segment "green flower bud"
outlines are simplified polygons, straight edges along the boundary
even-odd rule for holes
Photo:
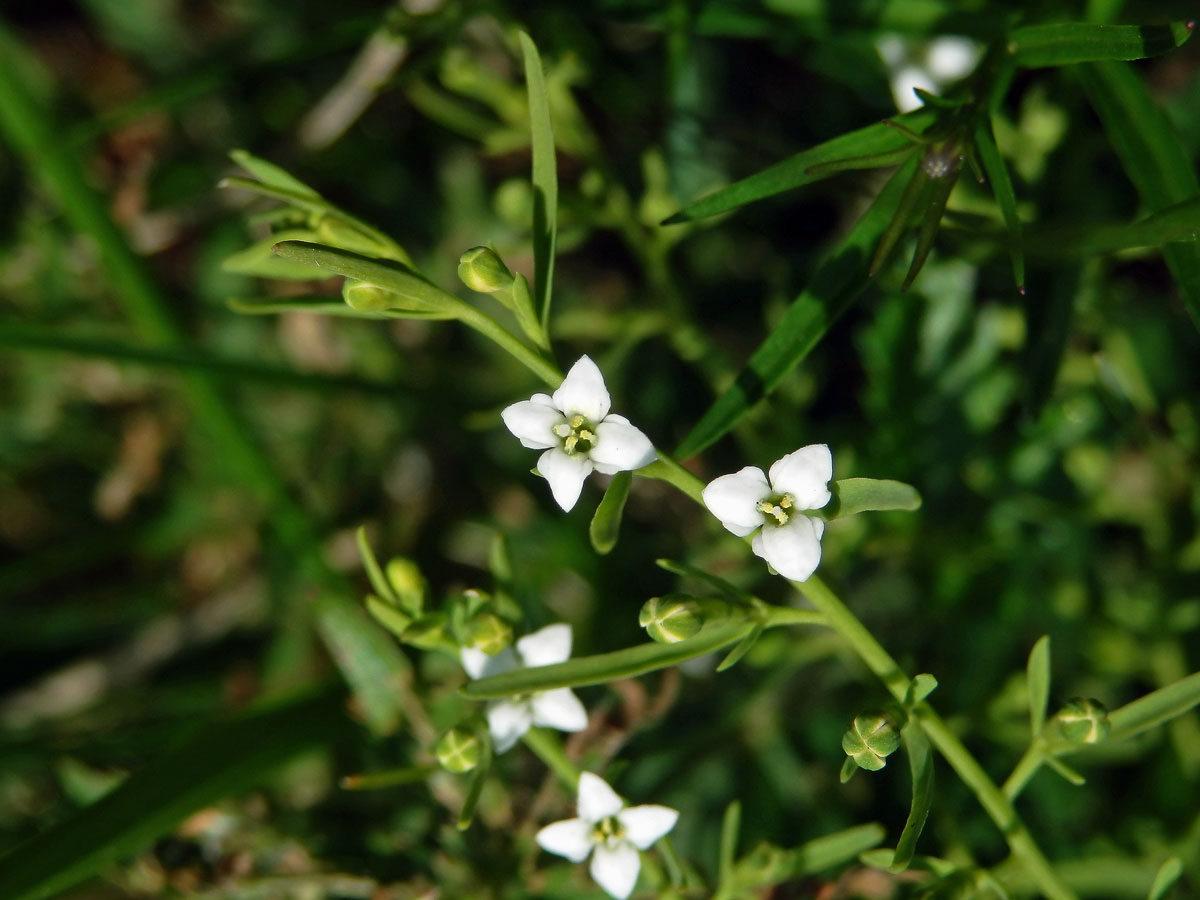
[[[445,615],[436,613],[420,617],[402,633],[401,638],[404,642],[422,649],[428,650],[440,648],[457,649],[457,644],[451,640],[446,633]]]
[[[704,623],[701,607],[698,599],[682,594],[670,594],[663,597],[652,598],[644,604],[639,614],[639,625],[647,630],[649,637],[655,641],[663,643],[675,643],[691,637],[697,633]]]
[[[465,643],[469,646],[475,647],[490,655],[494,655],[502,651],[512,643],[513,630],[510,624],[491,612],[481,612],[473,617],[467,624],[465,631]]]
[[[435,755],[440,765],[448,771],[455,773],[464,773],[472,770],[479,764],[482,753],[481,741],[475,733],[461,728],[454,728],[444,734],[435,746]]]
[[[1068,742],[1074,744],[1096,743],[1105,739],[1111,730],[1107,709],[1100,701],[1090,698],[1071,698],[1053,718],[1062,737]]]
[[[491,294],[511,290],[514,280],[514,276],[495,251],[488,247],[481,246],[470,249],[461,255],[458,270],[459,279],[469,288],[477,292]]]
[[[397,298],[396,294],[367,283],[347,279],[343,284],[342,295],[345,303],[353,309],[363,312],[377,312],[385,310],[391,307]]]
[[[885,767],[885,758],[899,748],[901,741],[899,728],[891,717],[884,713],[870,713],[856,716],[850,729],[845,732],[842,739],[843,750],[859,767],[871,771],[877,771]]]
[[[416,564],[409,559],[397,557],[387,563],[385,573],[387,579],[402,607],[412,615],[420,615],[423,608],[427,588],[425,580]]]

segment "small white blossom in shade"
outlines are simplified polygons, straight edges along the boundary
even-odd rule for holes
[[[495,752],[502,753],[511,748],[533,724],[568,732],[582,731],[587,725],[588,715],[581,702],[569,688],[562,688],[488,702],[486,715]],[[492,656],[475,647],[463,647],[460,652],[463,667],[472,679],[479,679],[515,669],[548,665],[567,661],[570,655],[573,634],[569,625],[560,623],[543,628],[518,640],[514,647],[508,647]]]
[[[678,811],[659,805],[642,805],[629,808],[604,780],[586,771],[580,775],[577,806],[578,817],[553,823],[542,828],[535,837],[542,849],[580,863],[591,854],[590,874],[599,886],[612,897],[622,900],[630,895],[636,883],[640,869],[639,850],[647,849],[671,830],[678,819]]]
[[[548,481],[555,501],[565,510],[570,510],[578,500],[584,480],[593,470],[606,474],[641,468],[657,458],[651,441],[624,417],[609,413],[611,401],[601,373],[593,361],[585,354],[574,364],[553,396],[540,393],[505,408],[502,413],[504,423],[526,448],[543,450],[537,465],[538,472]]]
[[[746,467],[735,473],[719,477],[708,484],[702,492],[704,503],[729,531],[741,537],[753,534],[752,550],[782,575],[791,580],[803,581],[810,577],[819,564],[824,523],[821,519],[804,515],[803,511],[821,509],[832,499],[828,484],[832,477],[832,457],[827,445],[816,444],[803,447],[779,459],[770,467],[769,478],[758,467]]]

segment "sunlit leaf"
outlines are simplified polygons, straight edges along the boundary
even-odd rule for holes
[[[1191,23],[1175,22],[1167,25],[1110,25],[1079,23],[1060,23],[1026,26],[1011,32],[1007,38],[1008,50],[1018,65],[1026,67],[1056,66],[1112,60],[1136,60],[1158,55],[1179,47],[1191,37]]]
[[[1027,663],[1027,682],[1031,727],[1031,733],[1035,739],[1040,735],[1045,724],[1050,686],[1050,639],[1048,635],[1044,635],[1036,642],[1029,655]]]
[[[833,499],[823,508],[809,513],[827,519],[833,519],[870,511],[884,511],[888,510],[913,511],[921,507],[921,496],[915,488],[905,483],[888,479],[851,478],[835,480],[828,485]]]
[[[1148,896],[1147,900],[1162,900],[1180,878],[1183,872],[1183,863],[1178,857],[1170,857],[1161,864],[1156,874]]]
[[[319,198],[319,194],[314,190],[278,166],[241,149],[230,150],[230,157],[240,166],[266,185],[310,198]]]
[[[603,556],[612,550],[618,539],[624,508],[632,483],[632,471],[622,471],[614,475],[594,515],[589,528],[589,535],[593,548]]]

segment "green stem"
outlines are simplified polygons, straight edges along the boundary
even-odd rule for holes
[[[674,486],[699,504],[703,505],[702,492],[705,485],[703,481],[683,467],[670,456],[659,451],[658,459],[643,468],[636,470],[636,474],[664,481]]]
[[[471,306],[463,304],[463,308],[455,311],[460,321],[492,340],[545,382],[552,388],[557,388],[563,380],[563,374],[553,362],[531,348],[490,317]]]
[[[573,792],[577,791],[580,772],[567,756],[557,735],[544,728],[532,727],[523,735],[522,740],[529,749]]]
[[[1045,760],[1045,752],[1041,740],[1035,740],[1029,747],[1003,785],[1001,789],[1010,802],[1015,801],[1027,783],[1043,765]]]
[[[995,784],[956,735],[927,703],[923,702],[914,708],[913,715],[933,744],[975,796],[1004,836],[1014,857],[1018,859],[1042,892],[1051,900],[1075,900],[1075,894],[1060,878],[1033,839],[1007,797]],[[839,599],[814,575],[809,581],[795,585],[826,617],[829,625],[841,634],[875,675],[880,678],[896,700],[904,702],[910,680],[886,650]]]

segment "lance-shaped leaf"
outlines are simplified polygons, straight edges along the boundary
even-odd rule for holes
[[[597,553],[604,555],[610,552],[617,542],[624,508],[632,483],[632,471],[622,471],[614,475],[594,515],[589,528],[589,536],[593,547]]]
[[[517,669],[467,683],[459,691],[470,699],[488,699],[533,692],[604,683],[643,674],[676,665],[683,661],[715,651],[738,642],[756,626],[753,622],[743,622],[719,625],[703,629],[695,636],[676,643],[651,643],[593,656],[576,658],[560,664]]]
[[[1017,65],[1025,67],[1058,66],[1089,62],[1142,59],[1162,54],[1180,46],[1191,37],[1193,22],[1175,22],[1163,25],[1107,25],[1080,23],[1060,23],[1026,26],[1011,32],[1007,38],[1007,47]]]
[[[396,295],[402,304],[404,310],[437,315],[455,315],[466,306],[462,301],[426,280],[399,263],[366,257],[341,249],[309,243],[289,241],[275,245],[275,252],[285,259],[304,264],[331,274],[345,276],[354,280],[375,286]]]
[[[1081,67],[1079,73],[1082,83],[1127,174],[1147,207],[1153,211],[1161,211],[1174,204],[1195,198],[1200,191],[1200,186],[1188,151],[1136,72],[1120,63],[1099,63]],[[1200,244],[1168,244],[1162,254],[1179,286],[1183,301],[1196,325],[1200,329]]]
[[[1007,229],[1011,243],[1009,249],[1015,282],[1019,292],[1024,293],[1025,285],[1024,257],[1021,242],[1021,224],[1017,210],[1017,202],[1008,169],[995,143],[989,118],[981,113],[976,122],[973,135],[976,152],[991,185],[993,193]]]
[[[262,240],[225,258],[221,265],[222,271],[264,278],[295,280],[320,280],[329,276],[325,273],[308,266],[283,259],[273,253],[274,246],[281,241],[299,240],[312,242],[316,240],[316,233],[310,229],[287,229],[281,230]]]
[[[1045,724],[1050,685],[1050,637],[1044,634],[1035,644],[1028,658],[1027,665],[1027,685],[1030,709],[1031,734],[1035,739],[1040,735]]]
[[[1112,727],[1107,740],[1112,741],[1128,738],[1172,719],[1186,712],[1200,703],[1200,672],[1196,672],[1112,711],[1108,718]]]
[[[1162,863],[1157,872],[1148,895],[1148,900],[1163,900],[1167,894],[1182,875],[1183,869],[1182,861],[1177,857],[1170,857]]]
[[[226,302],[231,311],[252,315],[270,315],[297,312],[351,318],[373,320],[404,319],[419,319],[442,320],[455,317],[451,313],[418,311],[378,310],[358,310],[348,306],[342,299],[334,300],[324,297],[290,297],[286,298],[232,298]]]
[[[330,743],[344,734],[346,722],[339,697],[327,693],[309,695],[242,715],[232,721],[203,727],[185,743],[168,751],[132,774],[120,786],[95,803],[68,816],[0,858],[0,896],[8,900],[40,900],[58,895],[119,859],[140,852],[190,814],[227,797],[267,783],[284,762],[298,754]]]
[[[664,221],[664,226],[700,219],[743,206],[749,203],[818,181],[846,168],[859,168],[863,157],[881,156],[878,165],[893,164],[899,160],[898,152],[913,149],[911,139],[901,130],[883,122],[879,122],[845,134],[801,152],[766,169],[718,190],[690,204]],[[936,120],[936,112],[926,107],[888,120],[901,123],[908,132],[921,132]]]
[[[235,162],[264,184],[302,196],[319,199],[319,193],[275,164],[260,158],[244,150],[234,149],[228,154]]]
[[[399,606],[399,601],[383,571],[379,564],[368,539],[365,526],[360,526],[355,533],[356,545],[369,581],[377,596],[395,606]]]
[[[915,158],[897,170],[878,197],[831,257],[820,266],[809,285],[790,306],[779,323],[754,353],[732,385],[718,397],[676,450],[675,457],[681,459],[698,453],[727,433],[754,404],[772,390],[816,345],[828,330],[870,283],[865,260],[895,214],[900,199],[918,164]]]
[[[765,629],[765,623],[759,622],[750,633],[741,640],[718,665],[716,671],[723,672],[734,666],[745,656],[758,640]]]
[[[533,243],[535,263],[535,305],[544,327],[549,315],[556,244],[557,186],[556,154],[543,68],[535,43],[522,31],[519,36],[524,62],[531,127],[533,206]]]
[[[933,758],[929,742],[919,724],[911,722],[901,731],[905,748],[909,759],[912,778],[912,800],[910,812],[889,867],[894,872],[904,871],[912,860],[918,840],[928,817],[933,801]]]
[[[766,844],[761,845],[737,862],[730,880],[733,896],[743,896],[754,889],[812,875],[855,859],[861,854],[879,845],[887,833],[878,823],[870,823],[818,838],[791,849],[782,849]]]
[[[832,481],[828,487],[833,497],[824,508],[805,512],[829,520],[869,511],[884,511],[888,510],[913,511],[921,506],[921,496],[915,488],[905,483],[892,480],[864,478],[851,478]]]
[[[956,183],[961,165],[961,160],[952,174],[948,174],[932,179],[926,204],[922,212],[916,234],[916,244],[910,266],[900,290],[907,290],[920,272],[932,249],[950,195]]]

